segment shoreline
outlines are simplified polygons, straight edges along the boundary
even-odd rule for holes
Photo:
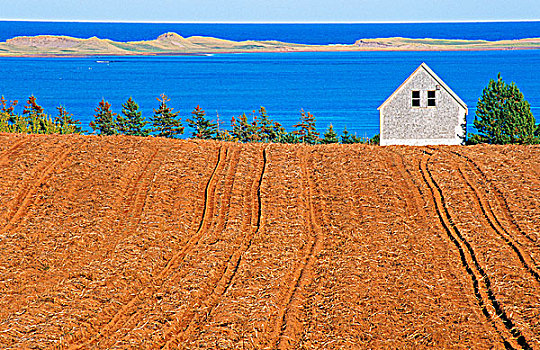
[[[277,53],[281,54],[296,53],[312,53],[321,52],[319,53],[332,52],[340,53],[349,52],[472,52],[495,51],[521,51],[540,50],[540,48],[530,47],[520,47],[518,48],[460,48],[438,49],[401,49],[397,48],[381,49],[372,48],[360,49],[338,50],[268,50],[252,51],[254,50],[238,51],[206,52],[196,53],[173,52],[161,53],[144,53],[122,54],[115,53],[95,54],[6,54],[0,53],[0,58],[88,58],[111,57],[165,57],[169,56],[174,57],[186,56],[195,57],[199,57],[217,55],[221,54],[226,55],[238,54]]]
[[[437,39],[430,38],[416,39],[397,37],[373,39],[360,39],[352,44],[339,44],[317,45],[304,44],[275,41],[258,41],[254,40],[234,41],[211,37],[193,36],[185,38],[175,33],[165,33],[153,40],[120,42],[94,37],[83,39],[66,36],[45,35],[16,37],[0,43],[0,57],[24,58],[26,57],[41,58],[100,57],[108,56],[113,57],[142,56],[202,56],[214,54],[252,53],[325,52],[411,52],[452,51],[497,51],[520,50],[540,50],[540,38],[532,38],[513,40],[489,41],[481,40]]]

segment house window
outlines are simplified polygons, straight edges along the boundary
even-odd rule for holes
[[[412,91],[412,106],[415,107],[420,107],[420,91]]]
[[[427,91],[428,101],[428,106],[436,106],[436,91],[432,90],[434,91]]]

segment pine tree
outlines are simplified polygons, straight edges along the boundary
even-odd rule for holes
[[[10,123],[9,121],[9,117],[6,112],[0,111],[0,132],[12,132],[12,128]]]
[[[117,127],[119,132],[126,135],[137,136],[149,136],[149,130],[145,127],[148,123],[142,115],[142,111],[139,111],[139,107],[137,103],[130,97],[122,106],[122,115],[117,116]]]
[[[116,122],[116,118],[117,114],[111,111],[111,104],[103,99],[99,103],[95,110],[94,121],[90,122],[90,126],[94,132],[98,131],[100,135],[114,135],[118,134]]]
[[[34,134],[44,134],[50,132],[50,125],[52,122],[48,116],[44,112],[43,107],[38,104],[35,96],[31,95],[28,99],[24,107],[23,112],[23,117],[27,126],[26,132]]]
[[[159,102],[159,108],[154,110],[154,115],[151,119],[152,125],[152,129],[156,134],[156,136],[161,137],[173,138],[184,133],[184,128],[182,125],[181,119],[178,116],[180,112],[173,112],[173,108],[168,107],[167,102],[171,100],[164,94],[160,94],[160,98],[156,98]]]
[[[194,129],[192,132],[192,137],[200,139],[217,139],[217,124],[213,122],[206,118],[206,112],[197,105],[191,113],[193,118],[188,118],[187,121],[189,126]]]
[[[3,95],[0,98],[0,112],[4,113],[9,116],[15,116],[14,110],[16,105],[19,104],[17,100],[8,101]]]
[[[356,132],[355,134],[350,136],[351,143],[360,143],[364,144],[368,142],[368,139],[361,137],[357,136]]]
[[[267,114],[265,107],[261,106],[258,112],[259,114],[259,126],[258,130],[260,135],[260,140],[263,142],[278,142],[281,138],[286,132],[283,126],[279,123],[272,120]]]
[[[375,135],[371,138],[368,140],[368,144],[373,145],[379,145],[380,143],[380,134],[377,134]]]
[[[81,121],[72,119],[72,114],[68,113],[64,106],[57,106],[58,114],[55,118],[54,124],[56,124],[58,131],[62,134],[82,134],[83,132],[81,125]]]
[[[325,144],[338,143],[339,141],[337,135],[334,130],[332,125],[331,123],[328,127],[328,128],[324,134],[324,138],[321,141],[321,143]]]
[[[18,100],[10,101],[6,100],[3,94],[0,98],[0,132],[16,132],[15,124],[18,117],[14,111],[15,107],[18,103]]]
[[[473,143],[484,142],[495,144],[509,144],[514,143],[529,144],[534,142],[535,120],[530,108],[530,104],[525,100],[523,95],[513,81],[509,86],[503,81],[499,72],[497,82],[492,79],[489,82],[477,104],[477,108],[474,125],[480,134],[472,136],[471,140]]]
[[[296,135],[295,131],[291,131],[293,132],[286,132],[283,134],[281,136],[278,141],[279,143],[292,144],[297,144],[301,142],[297,135]]]
[[[299,139],[303,143],[315,144],[320,141],[319,134],[316,130],[315,121],[315,117],[309,112],[305,113],[302,108],[300,122],[292,127],[298,128],[294,132]]]
[[[216,138],[218,140],[229,142],[231,142],[236,141],[228,130],[221,130],[219,131],[218,132]]]
[[[232,131],[231,129],[231,135],[233,139],[239,142],[256,142],[261,140],[259,121],[255,116],[250,124],[245,113],[244,113],[236,119],[233,115],[231,122]]]
[[[341,138],[341,143],[344,144],[349,144],[353,143],[351,136],[346,127],[345,127],[342,133]]]

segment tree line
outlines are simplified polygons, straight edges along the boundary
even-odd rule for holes
[[[220,128],[219,123],[208,118],[205,111],[197,105],[184,121],[191,130],[190,138],[198,139],[208,139],[237,142],[261,142],[323,144],[337,143],[350,144],[355,143],[378,144],[378,136],[371,138],[364,138],[348,132],[346,128],[338,136],[331,123],[322,135],[317,131],[315,117],[310,112],[300,111],[299,122],[293,126],[294,130],[289,132],[278,122],[269,117],[264,106],[254,113],[251,119],[244,113],[240,116],[231,118],[230,129]],[[185,127],[179,112],[169,106],[170,99],[163,93],[158,99],[158,108],[153,109],[153,115],[147,119],[142,114],[137,104],[131,96],[122,106],[121,113],[112,112],[112,105],[103,98],[95,109],[94,119],[89,124],[93,134],[104,135],[126,135],[147,137],[149,136],[175,138],[185,133]],[[8,101],[2,96],[0,100],[0,132],[51,134],[66,134],[71,133],[84,134],[80,121],[73,118],[62,105],[57,107],[58,115],[53,118],[44,113],[43,108],[38,105],[35,96],[30,96],[24,107],[22,115],[15,113],[15,107],[19,101]]]
[[[322,135],[317,131],[315,118],[310,112],[300,111],[299,122],[293,126],[294,130],[288,131],[279,123],[269,117],[264,107],[254,112],[251,120],[244,112],[241,116],[231,118],[230,129],[221,129],[218,121],[210,120],[201,106],[196,106],[185,121],[191,132],[190,138],[243,142],[265,142],[288,143],[327,144],[335,143],[350,144],[354,143],[379,144],[379,135],[369,138],[359,137],[348,132],[346,128],[338,136],[331,123]],[[487,143],[492,144],[540,144],[540,125],[537,125],[529,104],[515,83],[508,84],[503,81],[499,72],[497,80],[490,80],[478,101],[474,125],[479,133],[467,135],[467,144]],[[117,135],[150,136],[174,138],[184,134],[185,128],[179,112],[168,106],[170,99],[163,93],[158,99],[158,108],[153,110],[153,115],[147,120],[142,114],[137,103],[130,97],[122,106],[121,114],[113,112],[111,104],[102,98],[95,110],[94,118],[89,125],[95,135]],[[53,117],[46,114],[33,95],[28,98],[21,114],[14,113],[19,101],[7,101],[3,95],[0,99],[0,132],[47,134],[56,134],[85,133],[81,126],[81,122],[68,113],[63,105],[56,107],[57,115]]]
[[[44,134],[62,134],[83,133],[80,122],[73,119],[71,114],[66,111],[65,107],[61,105],[57,107],[57,114],[54,118],[46,114],[43,108],[37,103],[37,99],[32,94],[28,99],[23,108],[22,114],[15,113],[15,108],[18,104],[18,100],[8,101],[2,95],[0,98],[0,132],[19,133]]]

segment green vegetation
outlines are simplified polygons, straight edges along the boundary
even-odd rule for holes
[[[219,113],[216,121],[208,119],[205,112],[198,104],[186,120],[190,129],[192,138],[220,140],[232,142],[246,142],[325,144],[339,143],[344,144],[353,144],[357,143],[378,145],[381,137],[377,134],[371,138],[354,136],[345,128],[339,136],[331,123],[321,137],[317,130],[315,116],[308,111],[301,110],[299,123],[293,125],[294,131],[288,131],[279,123],[270,118],[265,108],[261,106],[258,112],[254,110],[250,119],[244,112],[241,116],[231,118],[230,129],[220,129]],[[540,125],[536,125],[530,106],[514,82],[506,84],[499,73],[496,81],[491,79],[478,101],[474,124],[479,134],[468,134],[467,144],[489,143],[494,144],[540,144]],[[95,109],[94,120],[89,123],[93,133],[105,136],[118,134],[147,137],[149,136],[175,138],[184,133],[180,113],[167,105],[170,99],[163,93],[158,99],[159,104],[149,122],[143,117],[138,105],[131,96],[122,106],[122,114],[113,113],[111,104],[103,98]],[[28,97],[21,114],[15,112],[18,100],[7,100],[4,96],[0,96],[0,132],[43,134],[84,134],[80,121],[73,118],[62,105],[57,107],[57,116],[51,118],[37,102],[36,96]]]
[[[121,106],[123,107],[122,112],[123,116],[118,116],[117,121],[117,127],[119,132],[126,135],[139,136],[148,136],[150,131],[146,126],[148,123],[142,115],[142,111],[139,111],[139,107],[137,103],[131,97]]]
[[[358,143],[371,144],[378,145],[379,143],[378,139],[379,135],[375,135],[372,139],[359,137],[355,134],[354,135],[350,134],[346,128],[345,127],[341,136],[341,143],[344,144],[351,144]],[[377,138],[375,141],[375,137]]]
[[[95,110],[96,114],[94,116],[95,120],[90,123],[90,126],[93,130],[101,135],[105,135],[107,136],[114,135],[118,133],[116,119],[117,114],[111,111],[111,104],[103,99],[99,103]]]
[[[259,141],[258,128],[258,121],[254,118],[252,122],[250,123],[245,113],[240,116],[236,118],[233,115],[231,122],[231,127],[232,129],[230,134],[233,140],[239,142],[254,142]]]
[[[63,106],[57,107],[58,115],[54,119],[45,113],[43,108],[37,102],[36,97],[32,95],[28,99],[23,109],[22,114],[15,113],[15,108],[18,104],[18,100],[8,101],[2,95],[0,98],[0,132],[39,134],[57,134],[82,133],[79,121],[72,119],[72,115],[68,113]]]
[[[292,127],[298,128],[294,132],[294,133],[301,143],[316,144],[320,142],[319,136],[320,134],[316,131],[315,118],[310,112],[305,113],[302,108],[301,113],[300,122]]]
[[[186,120],[191,132],[191,138],[220,140],[234,142],[293,143],[319,144],[340,143],[352,143],[379,144],[375,139],[362,138],[349,134],[346,128],[340,138],[335,132],[333,126],[329,125],[322,138],[316,128],[316,119],[312,113],[301,110],[299,122],[293,126],[294,130],[288,132],[282,125],[271,118],[264,107],[254,110],[250,119],[244,112],[241,116],[231,118],[230,129],[220,129],[219,113],[216,121],[209,119],[204,111],[200,106],[196,106]],[[185,128],[182,123],[179,112],[168,106],[170,99],[163,93],[158,99],[159,105],[147,122],[138,105],[131,96],[122,106],[121,114],[113,112],[111,104],[103,98],[95,109],[94,119],[89,124],[93,134],[104,136],[117,135],[125,135],[146,137],[150,136],[159,137],[175,138],[184,133]],[[47,115],[34,96],[30,96],[21,115],[14,112],[19,101],[9,101],[2,96],[0,100],[0,132],[48,134],[59,134],[84,133],[80,121],[73,119],[64,106],[57,106],[58,115],[53,118]]]
[[[189,126],[194,129],[192,133],[192,138],[205,139],[217,139],[217,123],[213,123],[213,122],[206,118],[206,113],[198,104],[191,113],[193,118],[187,120]]]
[[[154,110],[154,114],[152,118],[152,130],[156,136],[161,137],[173,138],[184,133],[184,128],[182,125],[181,119],[179,117],[179,112],[173,112],[174,109],[167,106],[167,102],[171,100],[164,94],[160,94],[160,98],[156,98],[159,102],[159,108]]]
[[[535,119],[531,111],[529,103],[525,100],[523,95],[514,82],[508,85],[502,79],[499,73],[496,81],[492,79],[489,82],[477,104],[477,108],[474,125],[480,134],[469,135],[469,144],[483,143],[498,144],[529,144],[538,143],[539,130],[535,123]]]
[[[334,125],[330,124],[324,134],[324,138],[321,141],[321,143],[325,144],[338,143],[339,141],[338,137],[333,128],[333,126]]]
[[[261,106],[257,113],[259,113],[258,124],[260,139],[261,142],[281,142],[283,137],[286,133],[285,128],[279,123],[274,121],[268,116],[265,108]]]
[[[72,114],[68,113],[64,106],[61,105],[57,107],[58,114],[55,118],[56,125],[60,128],[59,132],[62,134],[82,134],[83,132],[80,121],[72,119]]]

